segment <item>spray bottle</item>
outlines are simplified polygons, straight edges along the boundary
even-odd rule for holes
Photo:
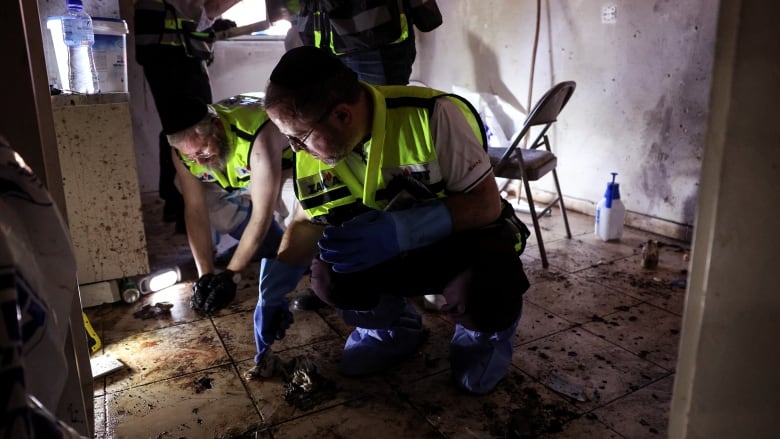
[[[605,241],[620,239],[622,235],[625,216],[625,207],[620,199],[619,184],[615,182],[617,172],[612,172],[612,181],[608,182],[605,194],[596,207],[595,220],[595,234]]]

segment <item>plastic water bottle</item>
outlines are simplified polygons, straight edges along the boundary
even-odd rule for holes
[[[619,186],[615,181],[617,173],[612,173],[612,182],[608,182],[604,197],[597,205],[595,217],[595,234],[605,241],[620,239],[622,235],[625,216],[625,207],[620,199]]]
[[[67,0],[67,10],[62,17],[63,37],[68,50],[69,85],[70,91],[88,94],[98,93],[99,89],[97,72],[95,67],[92,49],[95,40],[92,19],[84,10],[82,0]]]

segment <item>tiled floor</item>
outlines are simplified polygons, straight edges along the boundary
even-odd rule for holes
[[[593,217],[570,212],[573,239],[565,239],[560,214],[555,211],[552,217],[541,219],[551,267],[542,269],[534,239],[522,258],[532,285],[527,293],[509,376],[488,396],[471,396],[457,391],[449,382],[447,354],[452,325],[438,313],[421,311],[430,335],[417,354],[384,375],[358,379],[339,376],[337,366],[344,338],[350,331],[330,309],[294,312],[295,324],[274,348],[287,361],[303,354],[314,360],[320,374],[334,385],[308,404],[290,404],[285,399],[285,380],[245,381],[243,374],[253,363],[252,315],[257,297],[257,266],[247,269],[233,304],[210,318],[188,308],[189,284],[184,283],[142,298],[134,304],[119,303],[87,309],[87,314],[104,342],[103,352],[119,358],[128,367],[96,380],[94,389],[96,438],[407,438],[428,437],[473,438],[665,438],[683,304],[687,245],[626,228],[620,243],[604,243],[593,235]],[[186,262],[188,253],[185,236],[173,234],[173,224],[146,224],[152,267]],[[641,248],[649,237],[661,241],[659,268],[651,270],[640,268]],[[134,315],[145,303],[172,302],[171,314],[147,319]],[[145,218],[158,220],[161,208],[155,194],[144,194]]]

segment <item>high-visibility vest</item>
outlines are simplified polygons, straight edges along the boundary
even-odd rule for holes
[[[336,225],[370,209],[384,209],[395,194],[388,190],[388,184],[397,176],[413,178],[427,188],[426,192],[439,197],[445,197],[445,186],[430,130],[430,118],[436,99],[449,99],[460,108],[477,138],[481,139],[483,146],[487,145],[486,134],[477,111],[463,98],[433,89],[410,86],[372,86],[362,83],[369,91],[374,102],[373,126],[370,139],[363,146],[367,150],[365,179],[354,175],[347,163],[343,160],[334,166],[330,166],[305,153],[295,154],[294,188],[296,196],[308,215],[317,223]]]
[[[262,107],[262,102],[260,98],[246,95],[238,95],[221,101],[213,105],[222,123],[227,139],[227,143],[229,150],[225,173],[221,173],[192,161],[179,152],[180,157],[193,175],[203,182],[216,183],[226,190],[231,190],[243,188],[249,184],[251,175],[249,163],[249,158],[255,138],[269,121],[268,115]],[[290,169],[293,164],[293,150],[288,146],[283,153],[281,165],[283,169]]]

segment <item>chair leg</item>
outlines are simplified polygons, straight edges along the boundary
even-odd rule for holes
[[[523,183],[525,190],[530,212],[539,249],[543,267],[546,268],[549,266],[541,234],[541,230],[535,208],[534,202],[532,197],[529,183],[527,179],[523,179]]]
[[[563,217],[567,235],[566,235],[569,240],[572,237],[565,207],[562,192],[560,188],[559,181],[557,175],[557,173],[555,169],[552,170],[554,182],[556,189],[561,212]]]

